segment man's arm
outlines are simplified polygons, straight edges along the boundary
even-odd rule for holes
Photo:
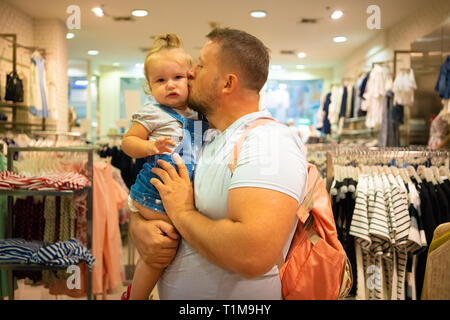
[[[157,162],[163,169],[156,168],[152,170],[164,181],[152,178],[151,182],[159,191],[167,213],[180,234],[187,242],[203,256],[216,265],[239,274],[247,278],[259,277],[267,272],[274,266],[281,251],[293,226],[298,202],[293,198],[281,192],[262,188],[237,188],[229,191],[227,218],[219,220],[212,220],[195,210],[194,205],[192,186],[185,166],[181,159],[177,163],[180,174],[175,171],[174,167],[164,161]]]
[[[212,220],[198,212],[192,211],[186,214],[182,213],[175,213],[171,215],[174,224],[182,237],[203,256],[213,263],[223,268],[237,273],[247,278],[252,278],[260,276],[268,272],[275,264],[293,226],[298,202],[288,195],[272,190],[260,188],[237,188],[229,191],[228,200],[228,215],[226,219]]]

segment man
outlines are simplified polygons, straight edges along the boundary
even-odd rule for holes
[[[296,210],[306,194],[307,166],[301,141],[284,125],[274,122],[257,127],[251,131],[243,144],[233,174],[228,165],[233,147],[248,126],[258,119],[271,116],[267,111],[259,111],[259,93],[267,79],[269,62],[268,50],[259,39],[242,31],[229,29],[215,29],[207,36],[209,40],[201,51],[199,61],[189,73],[189,104],[191,108],[205,115],[213,128],[212,134],[205,143],[195,171],[194,183],[190,182],[184,165],[178,157],[178,170],[164,161],[158,162],[161,167],[152,170],[162,180],[152,179],[151,183],[158,189],[167,213],[181,238],[176,256],[172,259],[177,249],[177,234],[171,226],[160,221],[146,221],[136,216],[131,217],[131,232],[142,260],[159,267],[168,265],[158,285],[160,299],[282,299],[281,286],[277,265],[281,257],[285,258],[296,226]]]

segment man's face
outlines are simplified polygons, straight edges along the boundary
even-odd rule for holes
[[[219,87],[218,87],[220,76],[218,69],[217,53],[220,47],[216,42],[208,41],[201,51],[198,63],[190,70],[188,84],[189,89],[188,106],[192,109],[206,116],[211,115],[216,110],[219,97]]]

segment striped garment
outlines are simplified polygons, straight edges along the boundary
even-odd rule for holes
[[[0,172],[0,190],[15,190],[19,189],[28,190],[75,190],[83,188],[90,185],[89,179],[85,176],[77,172],[71,172],[54,174],[50,174],[40,177],[29,177],[11,172],[7,171]]]
[[[355,247],[358,257],[357,263],[358,275],[364,275],[357,277],[357,298],[373,299],[377,300],[384,299],[405,299],[405,292],[406,266],[409,249],[416,248],[420,238],[410,215],[409,207],[410,203],[409,192],[400,176],[387,175],[383,174],[361,174],[358,178],[355,205],[350,228],[350,234],[355,237]]]
[[[39,264],[51,266],[65,266],[76,265],[83,261],[86,261],[88,267],[92,269],[95,260],[87,248],[77,239],[72,238],[67,241],[61,241],[51,245],[45,245],[41,242],[30,242],[20,239],[8,239],[0,241],[0,263],[24,263]]]

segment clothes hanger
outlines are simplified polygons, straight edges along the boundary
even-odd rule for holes
[[[414,177],[414,178],[418,183],[422,183],[422,179],[419,176],[416,170],[415,169],[412,165],[408,165],[406,168],[407,171],[410,177]]]
[[[399,169],[400,174],[406,183],[412,183],[412,180],[411,180],[409,175],[408,174],[407,169],[403,167]]]
[[[425,172],[427,173],[431,182],[435,185],[439,184],[435,177],[433,172],[431,168],[427,167]]]
[[[421,179],[423,179],[428,182],[430,182],[426,174],[425,173],[425,169],[426,169],[424,165],[419,165],[417,169],[417,173]]]
[[[439,174],[442,176],[444,176],[448,178],[446,179],[450,179],[450,172],[448,168],[449,167],[447,167],[443,165],[439,167]]]
[[[431,166],[430,169],[433,175],[433,176],[438,183],[441,184],[443,183],[443,181],[439,172],[439,169],[435,166]]]

